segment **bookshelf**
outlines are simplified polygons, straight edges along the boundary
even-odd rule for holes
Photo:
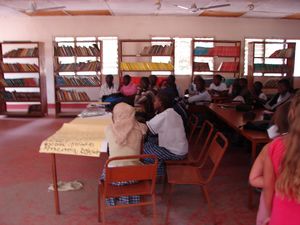
[[[248,45],[248,82],[250,85],[253,84],[255,76],[276,77],[278,78],[283,77],[289,78],[293,85],[293,78],[295,58],[295,53],[296,43],[288,42],[250,42]]]
[[[135,76],[139,76],[142,72],[142,74],[149,75],[155,71],[162,74],[162,75],[167,72],[174,74],[174,40],[170,39],[120,39],[119,42],[119,74],[120,80],[124,74],[129,74]],[[152,59],[157,59],[153,63]]]
[[[240,41],[220,40],[209,40],[193,39],[192,42],[192,80],[194,75],[209,75],[220,74],[226,77],[240,77],[240,69],[241,43]]]
[[[1,114],[9,116],[33,117],[38,116],[44,116],[47,112],[47,103],[46,92],[45,77],[42,73],[41,57],[43,54],[42,50],[43,44],[39,42],[19,41],[0,42],[0,110]]]
[[[91,93],[96,93],[94,89],[98,89],[98,94],[101,85],[102,77],[102,41],[95,37],[73,37],[69,38],[56,38],[54,42],[54,66],[55,100],[55,110],[56,116],[75,116],[80,113],[80,109],[84,108],[89,102],[93,102],[99,100],[95,97],[94,101],[90,96]],[[68,111],[67,108],[70,108],[70,104],[73,108],[78,108],[78,111]]]

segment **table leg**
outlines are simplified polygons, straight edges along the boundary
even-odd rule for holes
[[[54,198],[56,214],[59,215],[60,213],[59,195],[58,191],[57,180],[57,174],[56,163],[56,159],[55,154],[51,154],[52,156],[52,175],[54,191]]]

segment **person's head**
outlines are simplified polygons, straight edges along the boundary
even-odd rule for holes
[[[300,94],[299,90],[293,98],[292,97],[289,113],[289,120],[290,126],[289,133],[287,137],[286,142],[284,142],[286,149],[283,159],[280,166],[279,176],[276,183],[276,188],[278,192],[282,195],[287,197],[291,199],[295,199],[296,201],[300,201],[300,179],[299,181],[300,173],[300,149],[299,151],[300,141]]]
[[[199,83],[199,80],[204,79],[200,76],[195,76],[193,80],[193,82],[195,85],[198,81]]]
[[[217,86],[219,86],[221,84],[223,77],[221,75],[217,74],[218,75],[214,75],[213,78],[213,83]]]
[[[141,89],[146,90],[149,88],[149,78],[147,77],[142,77],[140,81],[140,85]]]
[[[124,75],[123,78],[123,83],[126,87],[129,83],[130,85],[131,80],[131,76],[129,75]]]
[[[176,79],[174,75],[169,75],[167,79],[167,85],[170,86],[176,86],[176,82],[175,84],[176,80]]]
[[[196,87],[197,91],[201,91],[200,92],[204,90],[205,90],[205,83],[204,79],[200,76],[197,76],[197,80],[195,82],[195,78],[194,80]]]
[[[110,74],[106,76],[105,79],[108,86],[112,86],[113,84],[113,75]]]
[[[290,81],[288,79],[284,78],[278,81],[278,92],[279,94],[283,94],[287,93],[290,89],[291,88],[290,85]]]
[[[159,91],[157,95],[155,96],[153,104],[155,112],[156,111],[161,112],[167,109],[167,108],[171,108],[173,105],[172,99],[168,94],[163,91]]]
[[[262,82],[258,81],[255,81],[257,82],[254,82],[253,86],[254,92],[258,95],[262,92],[263,86]]]
[[[248,84],[248,82],[246,78],[240,78],[239,80],[239,84],[242,89],[245,88],[247,88]]]
[[[113,133],[116,138],[115,139],[118,144],[123,145],[127,143],[127,137],[131,130],[135,127],[136,123],[135,116],[135,111],[134,107],[122,102],[115,105],[113,109],[112,118],[113,123],[112,125],[112,129]]]
[[[149,78],[150,86],[152,87],[156,86],[157,80],[157,76],[155,75],[150,75]]]

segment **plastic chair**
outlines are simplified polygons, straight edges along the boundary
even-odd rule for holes
[[[157,169],[158,161],[155,155],[135,155],[133,156],[116,157],[108,159],[104,167],[105,171],[105,180],[100,182],[98,186],[98,221],[105,223],[105,211],[109,209],[130,207],[135,206],[141,206],[152,205],[153,211],[153,224],[156,224],[157,215],[156,208],[156,197],[155,192]],[[106,205],[105,202],[106,198],[116,198],[122,196],[141,196],[141,200],[139,203],[110,206]],[[136,161],[136,164],[132,165],[115,167],[111,167],[108,165],[112,162],[119,161],[121,160],[132,160]],[[143,164],[140,160],[147,158],[155,160],[153,164]],[[114,185],[114,183],[123,182],[127,182],[129,181],[135,181],[135,183],[121,186]],[[148,200],[145,199],[146,195],[152,197]]]
[[[196,185],[201,186],[204,196],[208,204],[209,209],[212,215],[214,222],[215,220],[212,206],[206,186],[208,185],[214,176],[222,158],[228,146],[228,140],[224,135],[219,132],[217,132],[208,148],[208,154],[206,159],[204,163],[199,167],[187,165],[171,165],[167,167],[167,177],[169,186],[168,197],[167,209],[166,220],[166,224],[168,223],[170,207],[171,205],[171,195],[172,189],[174,185]],[[207,169],[204,172],[203,168]],[[207,171],[208,169],[207,173],[203,173]],[[207,168],[210,166],[210,169]]]

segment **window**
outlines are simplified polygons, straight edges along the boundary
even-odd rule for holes
[[[296,43],[295,58],[294,73],[294,77],[300,77],[300,62],[299,64],[300,58],[300,40],[293,40],[290,39],[286,41],[288,42],[292,42]]]
[[[103,49],[103,68],[102,73],[105,75],[109,74],[116,75],[118,74],[118,41],[117,37],[99,37],[98,39],[102,41]]]
[[[257,44],[256,46],[255,53],[255,57],[262,57],[260,58],[255,58],[254,61],[255,64],[263,63],[268,64],[278,64],[276,65],[284,64],[286,59],[274,58],[266,58],[264,57],[269,57],[272,53],[279,49],[282,49],[286,46],[282,43],[285,42],[295,42],[296,44],[295,61],[296,63],[298,58],[300,59],[300,48],[297,49],[297,45],[300,45],[300,40],[295,40],[273,39],[253,39],[247,38],[246,40],[245,38],[244,59],[244,75],[247,76],[248,74],[248,44],[251,42],[275,42],[275,44]],[[254,76],[282,76],[282,74],[280,73],[254,73]],[[294,76],[300,76],[300,66],[295,63],[294,68]],[[284,76],[286,75],[285,73]]]

